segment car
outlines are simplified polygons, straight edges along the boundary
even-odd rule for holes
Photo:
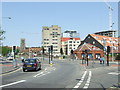
[[[15,58],[13,56],[9,56],[8,58],[7,56],[7,60],[13,60]]]
[[[35,71],[40,70],[41,70],[41,61],[40,63],[39,59],[33,58],[31,59],[25,59],[23,63],[23,72],[31,70],[37,70]]]

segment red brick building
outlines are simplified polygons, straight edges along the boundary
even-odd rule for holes
[[[105,52],[101,49],[97,47],[92,45],[93,44],[85,43],[83,44],[77,48],[74,52],[76,56],[80,59],[82,59],[84,56],[85,55],[83,51],[88,50],[88,58],[91,59],[100,59],[98,58],[103,57],[104,53]]]

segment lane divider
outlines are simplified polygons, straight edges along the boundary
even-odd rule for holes
[[[54,68],[53,66],[50,70],[47,68],[45,68],[45,71],[39,73],[33,76],[34,77],[40,77],[48,74],[52,72],[50,71],[56,70],[55,66]]]
[[[84,80],[85,77],[87,73],[87,71],[85,71],[80,81],[78,82],[80,83],[76,83],[78,84],[73,88],[79,88],[79,87]]]
[[[9,86],[20,83],[27,81],[25,80],[21,80],[19,81],[8,84],[0,86],[0,88],[2,88],[8,86]]]
[[[87,89],[89,86],[92,74],[90,70],[89,73],[89,75],[85,85],[83,88],[83,89]]]

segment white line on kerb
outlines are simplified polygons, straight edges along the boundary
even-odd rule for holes
[[[89,86],[92,74],[90,70],[89,72],[89,76],[84,87],[82,88],[87,89]]]
[[[87,71],[85,71],[80,81],[79,80],[79,84],[78,82],[77,85],[73,88],[78,88],[80,86],[84,79],[87,73]]]
[[[21,80],[19,81],[8,84],[0,86],[0,88],[12,85],[24,82],[27,80]]]

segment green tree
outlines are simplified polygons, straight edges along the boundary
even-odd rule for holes
[[[8,53],[12,51],[12,49],[6,46],[3,46],[2,49],[2,54],[3,56],[7,56]]]

